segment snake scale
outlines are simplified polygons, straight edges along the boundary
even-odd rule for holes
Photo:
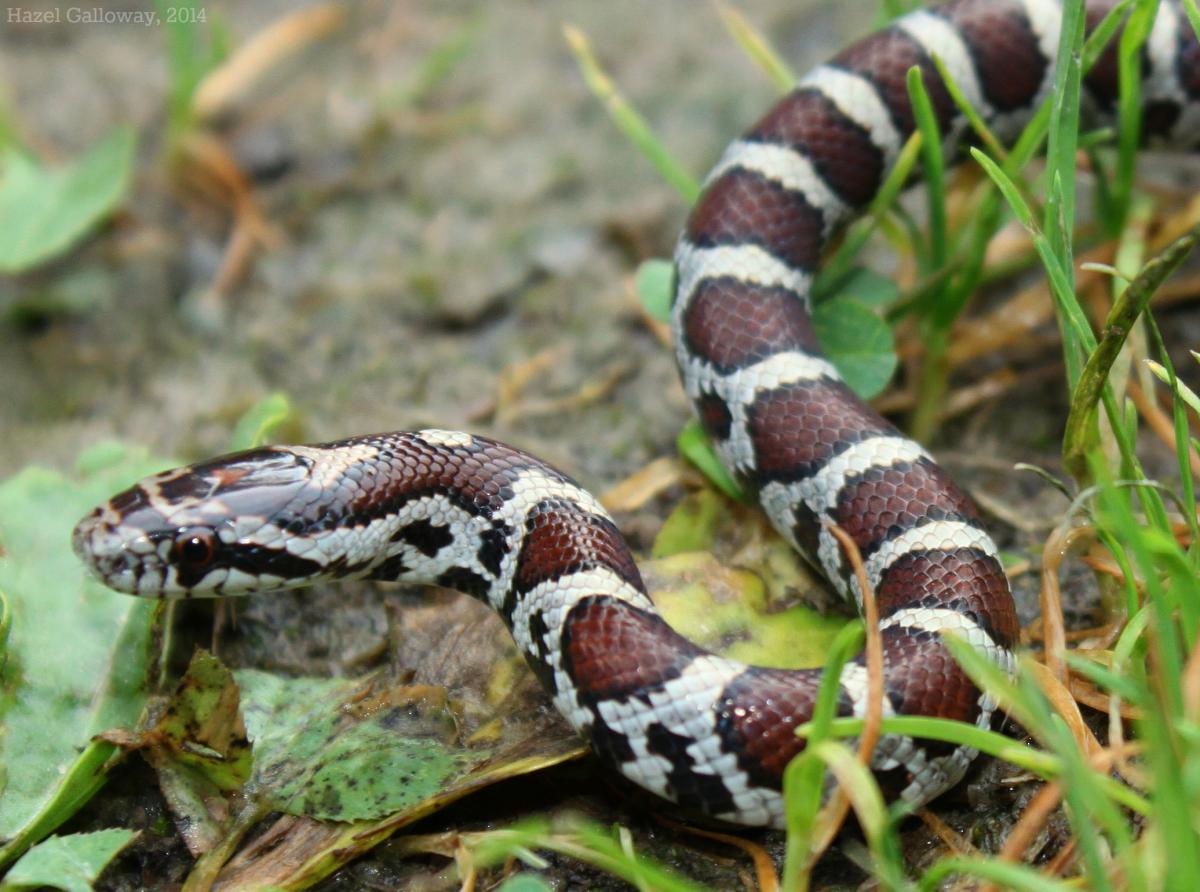
[[[1018,630],[1012,597],[994,545],[970,501],[928,454],[854,396],[819,350],[809,315],[810,284],[828,239],[874,198],[914,126],[905,73],[918,65],[950,152],[970,140],[969,128],[933,65],[939,56],[968,100],[1000,138],[1013,139],[1051,90],[1061,19],[1058,0],[960,0],[909,14],[815,69],[723,154],[679,238],[672,317],[676,355],[686,393],[727,467],[757,498],[775,526],[853,604],[862,595],[827,524],[836,522],[856,541],[878,599],[885,666],[884,713],[936,716],[989,726],[996,706],[951,659],[939,634],[951,629],[1010,672]],[[809,718],[822,671],[751,667],[704,651],[674,632],[656,612],[620,531],[595,499],[560,472],[519,450],[467,433],[426,430],[359,437],[325,445],[261,448],[150,477],[93,511],[74,530],[74,549],[100,579],[116,590],[151,597],[227,596],[353,577],[431,583],[460,590],[495,607],[560,712],[610,767],[656,795],[713,817],[750,825],[782,826],[782,769],[805,746],[793,730]],[[1200,48],[1177,0],[1163,0],[1143,54],[1144,130],[1148,138],[1190,148],[1200,132]],[[975,751],[949,744],[888,734],[874,751],[873,769],[888,794],[922,804],[959,781]],[[1116,52],[1111,47],[1084,81],[1087,111],[1101,117],[1116,107]],[[862,657],[843,667],[838,713],[861,716],[866,708],[866,669]],[[1087,27],[1096,26],[1114,1],[1086,4]]]

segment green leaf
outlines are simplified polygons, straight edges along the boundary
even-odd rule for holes
[[[552,888],[546,882],[536,875],[527,873],[517,875],[509,878],[500,886],[498,892],[552,892]]]
[[[900,291],[894,280],[884,276],[866,267],[854,267],[844,280],[837,284],[833,297],[841,297],[853,299],[867,306],[874,308],[886,307],[896,302],[900,295]]]
[[[231,451],[242,451],[260,446],[267,442],[278,428],[289,420],[292,413],[292,408],[288,396],[282,392],[274,392],[263,398],[243,414],[236,424],[230,439]]]
[[[138,835],[134,831],[118,828],[50,838],[31,849],[14,865],[5,878],[4,888],[46,886],[76,892],[90,892],[93,883],[107,864]]]
[[[688,495],[670,515],[654,541],[653,560],[641,562],[640,569],[652,598],[671,626],[689,640],[720,655],[755,664],[791,668],[822,665],[831,642],[848,620],[841,614],[824,615],[802,603],[802,593],[812,592],[820,586],[802,557],[772,529],[757,509],[734,503],[711,487],[706,487]]]
[[[101,730],[135,724],[145,702],[145,680],[154,665],[156,603],[115,594],[89,578],[69,547],[71,530],[82,514],[122,487],[171,463],[148,459],[143,452],[114,452],[106,445],[104,455],[88,453],[92,472],[79,483],[47,468],[31,467],[0,484],[0,542],[6,554],[0,562],[0,588],[6,595],[11,616],[8,647],[0,678],[0,763],[7,769],[7,785],[0,795],[0,838],[8,842],[0,851],[0,865],[11,861],[73,814],[104,783],[103,766],[115,750],[112,744],[88,741]]]
[[[654,601],[672,628],[694,643],[728,658],[748,663],[783,668],[809,668],[822,664],[833,640],[848,621],[839,614],[824,615],[810,607],[770,596],[791,569],[772,548],[749,568],[727,566],[708,552],[693,552],[644,563],[641,570]]]
[[[157,722],[147,730],[113,732],[103,736],[128,752],[137,750],[156,771],[161,791],[189,850],[195,854],[210,851],[226,836],[231,812],[225,796],[239,793],[251,772],[251,750],[239,709],[239,690],[231,672],[213,654],[197,649],[172,698],[157,713]]]
[[[670,260],[654,258],[642,262],[638,268],[635,279],[635,289],[644,309],[653,319],[665,323],[669,323],[674,284],[674,265]]]
[[[658,532],[651,551],[652,558],[659,559],[692,552],[711,550],[722,523],[728,512],[728,500],[715,489],[705,488],[689,495],[675,507]]]
[[[246,790],[271,808],[292,814],[342,822],[374,819],[397,813],[434,797],[494,755],[490,747],[465,748],[455,742],[455,721],[449,710],[424,688],[405,698],[405,689],[385,691],[373,707],[362,696],[365,684],[362,680],[283,678],[252,669],[235,673],[242,692],[243,716],[253,744],[253,775]]]
[[[118,128],[83,157],[59,169],[47,169],[12,148],[0,156],[0,273],[19,273],[65,251],[119,203],[127,188],[134,156],[135,136],[131,128]]]
[[[884,389],[894,373],[897,363],[893,334],[884,321],[869,307],[857,300],[847,297],[836,297],[816,305],[813,314],[814,329],[826,353],[851,388],[864,399],[871,399]]]
[[[250,748],[239,712],[239,691],[232,673],[216,656],[199,649],[192,657],[187,671],[155,728],[155,733],[163,742],[173,744],[174,758],[200,767],[216,788],[223,790],[238,790],[250,776],[251,760]]]

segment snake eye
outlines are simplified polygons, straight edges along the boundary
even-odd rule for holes
[[[208,564],[213,559],[216,549],[216,542],[213,533],[206,529],[188,529],[179,533],[176,537],[173,544],[173,555],[180,564],[193,568],[200,568]]]

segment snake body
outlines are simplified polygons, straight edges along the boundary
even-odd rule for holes
[[[1051,89],[1061,18],[1057,0],[960,0],[909,15],[816,68],[727,151],[709,177],[678,245],[673,320],[676,353],[685,389],[727,467],[758,500],[778,530],[853,604],[862,594],[827,524],[837,523],[857,542],[880,607],[886,714],[939,716],[989,726],[995,707],[952,660],[939,634],[952,629],[1009,672],[1019,627],[999,555],[970,501],[928,454],[858,399],[819,351],[809,313],[810,284],[828,238],[875,196],[914,125],[905,72],[918,65],[949,150],[968,139],[968,127],[933,65],[939,56],[968,101],[1001,138],[1016,135]],[[362,437],[315,446],[262,448],[150,477],[93,511],[74,531],[75,550],[102,580],[119,591],[155,597],[219,596],[299,586],[323,580],[366,578],[439,584],[484,600],[498,611],[559,711],[608,765],[655,794],[708,815],[749,825],[782,826],[781,772],[805,744],[793,731],[810,717],[822,672],[753,667],[706,652],[679,636],[657,613],[617,527],[595,499],[566,476],[522,451],[466,433],[427,430]],[[1200,131],[1200,47],[1177,2],[1163,2],[1144,52],[1144,128],[1149,136],[1189,145]],[[975,752],[963,747],[889,734],[876,748],[872,767],[888,793],[922,804],[960,780]],[[1112,49],[1086,79],[1085,102],[1099,115],[1114,109],[1117,87]],[[838,713],[862,716],[867,705],[866,668],[861,658],[843,667]],[[1094,28],[1114,2],[1088,2],[1088,26]]]

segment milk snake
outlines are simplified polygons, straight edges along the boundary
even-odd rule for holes
[[[952,629],[1010,672],[1018,630],[1011,592],[994,546],[970,501],[928,454],[858,399],[819,351],[808,312],[811,280],[831,234],[872,200],[914,126],[905,73],[918,65],[950,152],[971,137],[931,58],[940,57],[966,97],[1001,139],[1016,135],[1051,89],[1061,14],[1057,0],[960,0],[906,16],[815,69],[726,152],[711,175],[679,241],[672,315],[677,358],[685,388],[726,466],[759,501],[777,529],[852,603],[862,596],[826,522],[845,528],[861,550],[879,604],[885,668],[884,714],[930,715],[989,726],[996,704],[976,689],[948,653],[939,633]],[[621,534],[596,500],[564,475],[519,450],[466,433],[427,430],[366,436],[317,446],[262,448],[150,477],[95,510],[74,530],[74,549],[103,581],[117,590],[153,597],[223,596],[351,577],[433,583],[463,591],[494,606],[560,712],[602,760],[648,791],[706,815],[750,825],[782,826],[782,769],[805,744],[793,731],[810,716],[821,671],[752,667],[705,652],[675,633],[656,612]],[[1189,146],[1200,130],[1200,46],[1177,1],[1163,2],[1143,53],[1144,129],[1149,137]],[[872,765],[884,789],[913,803],[926,802],[960,780],[975,752],[943,743],[885,735]],[[1113,110],[1118,85],[1112,48],[1086,78],[1084,103],[1098,116]],[[862,715],[866,704],[866,669],[860,657],[840,674],[839,714]],[[1087,3],[1088,26],[1094,28],[1114,1]]]

